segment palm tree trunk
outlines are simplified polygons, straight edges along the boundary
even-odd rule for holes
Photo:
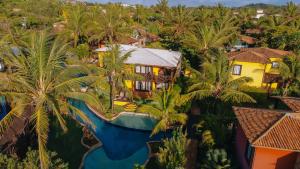
[[[285,98],[288,94],[288,88],[290,85],[290,81],[288,81],[285,85],[283,93],[283,95]]]
[[[114,113],[114,105],[115,91],[115,83],[112,77],[110,77],[110,107],[111,113]]]
[[[79,39],[78,34],[74,34],[74,48],[78,47],[77,46],[78,40]]]

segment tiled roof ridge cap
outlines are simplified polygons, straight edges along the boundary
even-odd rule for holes
[[[260,108],[245,107],[233,106],[231,106],[235,109],[241,108],[244,109],[250,109],[254,110],[252,109],[261,110],[272,111],[276,113],[287,114],[288,113],[292,113],[292,111],[278,109],[274,110],[274,109]]]
[[[282,52],[286,52],[288,54],[291,54],[291,51],[282,50],[280,49],[276,49],[264,47],[261,48],[268,50],[269,50],[276,53],[276,54],[283,55],[283,56],[287,54],[285,54],[279,53]]]

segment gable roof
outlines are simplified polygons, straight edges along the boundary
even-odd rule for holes
[[[280,97],[280,98],[293,112],[300,113],[300,98],[290,97]]]
[[[130,64],[136,64],[153,66],[166,67],[176,68],[178,65],[180,61],[181,57],[181,53],[179,52],[172,51],[163,49],[158,49],[144,48],[128,45],[120,45],[121,54],[124,55],[129,52],[131,52],[131,56],[125,61],[125,63]],[[94,51],[98,52],[104,52],[109,50],[108,46],[103,48],[99,48]]]
[[[251,29],[246,29],[245,33],[248,34],[261,34],[262,33],[262,29],[258,28],[255,28]]]
[[[291,52],[287,51],[280,50],[267,48],[261,47],[263,48],[243,48],[239,51],[235,52],[231,52],[228,54],[230,60],[233,60],[245,62],[262,63],[266,63],[270,62],[269,58],[282,58],[287,55],[292,54]]]
[[[256,40],[255,38],[249,36],[241,35],[239,38],[240,40],[246,43],[251,45],[254,44],[255,44]]]
[[[300,114],[296,113],[289,113],[280,111],[263,109],[246,108],[238,107],[234,107],[234,111],[238,120],[238,121],[248,140],[253,146],[260,147],[265,147],[269,148],[287,150],[300,151]]]

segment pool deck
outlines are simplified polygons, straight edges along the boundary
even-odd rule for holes
[[[102,119],[108,122],[112,121],[118,118],[119,116],[124,115],[133,115],[140,116],[151,117],[150,115],[143,113],[127,112],[121,112],[117,114],[115,114],[112,118],[108,118],[103,115],[103,114],[96,110],[91,106],[90,105],[86,104],[89,109],[97,116]]]

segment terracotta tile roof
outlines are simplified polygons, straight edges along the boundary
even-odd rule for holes
[[[267,48],[243,48],[239,51],[235,52],[231,52],[228,54],[230,60],[234,60],[246,62],[261,63],[266,63],[270,62],[269,58],[282,58],[287,55],[292,54],[291,52],[287,51],[280,50]]]
[[[144,29],[140,28],[136,28],[136,29],[141,36],[145,38],[146,38],[152,42],[158,41],[160,38],[160,37],[154,34],[148,32]]]
[[[284,113],[279,113],[276,111],[272,110],[258,109],[248,108],[234,107],[234,111],[239,122],[239,123],[244,131],[245,134],[249,141],[252,142],[254,141],[260,136],[277,121],[284,116]]]
[[[249,36],[241,35],[240,38],[240,40],[248,44],[251,44],[249,45],[255,44],[256,40],[255,38]]]
[[[130,44],[128,45],[134,44],[139,42],[139,40],[131,37],[128,37],[124,38],[120,40],[119,39],[119,43],[124,44]]]
[[[234,111],[238,120],[238,121],[250,143],[254,146],[260,147],[264,147],[277,149],[288,150],[300,151],[300,114],[296,113],[290,113],[273,110],[261,109],[248,108],[234,107]]]
[[[281,119],[265,133],[258,139],[253,143],[253,145],[258,146],[276,148],[288,150],[291,150],[300,151],[300,114],[296,113],[288,113]]]
[[[300,113],[300,98],[290,97],[282,97],[280,98],[293,112]]]
[[[255,29],[246,29],[245,33],[248,34],[258,34],[262,33],[262,30],[257,28]]]

